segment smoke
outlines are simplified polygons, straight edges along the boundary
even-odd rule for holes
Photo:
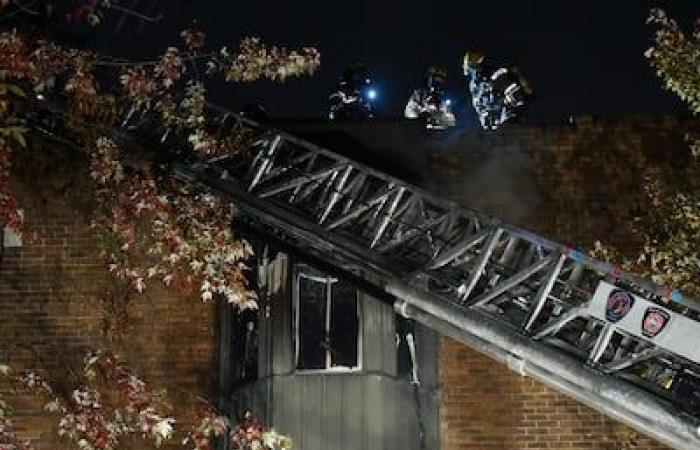
[[[515,129],[489,132],[476,128],[465,126],[460,129],[451,130],[431,142],[431,152],[429,158],[429,171],[424,174],[424,183],[426,188],[451,199],[469,208],[480,211],[519,226],[530,227],[533,223],[541,197],[534,180],[530,159],[526,151],[527,147],[522,135]]]
[[[407,120],[336,125],[330,124],[307,126],[287,127],[293,133],[378,170],[401,179],[443,197],[448,198],[472,209],[480,211],[516,225],[529,227],[536,212],[540,197],[535,184],[527,152],[528,136],[517,127],[506,126],[496,131],[485,131],[480,128],[472,112],[471,116],[463,113],[456,127],[441,132],[428,132],[420,121]]]

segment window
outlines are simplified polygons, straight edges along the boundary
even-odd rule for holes
[[[232,354],[234,371],[233,376],[236,383],[240,383],[257,380],[258,375],[258,341],[257,318],[257,311],[250,310],[233,313],[232,336]]]
[[[296,332],[295,348],[296,364],[297,369],[306,370],[328,370],[359,369],[360,330],[359,309],[356,288],[346,281],[326,275],[305,265],[298,265],[294,279],[295,328]]]

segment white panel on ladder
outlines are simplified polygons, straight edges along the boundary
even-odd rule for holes
[[[700,361],[700,323],[683,316],[606,282],[602,280],[598,285],[594,295],[586,310],[589,315],[609,324],[617,330],[621,330],[638,338],[649,341],[658,347],[681,356],[692,361]]]

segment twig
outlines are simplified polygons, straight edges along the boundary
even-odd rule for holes
[[[162,13],[157,16],[153,17],[147,16],[138,12],[118,5],[112,4],[108,7],[111,9],[122,12],[128,15],[131,15],[140,19],[143,21],[153,23],[160,21],[163,17]]]
[[[29,10],[25,7],[23,7],[19,4],[18,4],[17,0],[13,0],[13,4],[18,7],[15,10],[2,15],[0,15],[0,21],[4,20],[8,20],[17,15],[23,12],[27,13],[31,15],[37,15],[39,12]],[[32,2],[31,6],[34,5],[38,2]]]
[[[158,4],[160,0],[154,0],[144,9],[143,10],[144,14],[150,14],[151,12]],[[141,31],[144,27],[144,23],[142,22],[139,23]]]
[[[119,32],[123,26],[125,22],[128,15],[125,11],[123,13],[120,19],[115,28],[115,32]],[[131,4],[129,7],[130,10],[134,10],[134,9],[138,2],[138,0],[132,0]]]
[[[98,60],[92,63],[95,66],[118,67],[139,66],[146,66],[159,64],[162,60],[153,60],[133,61],[113,59],[114,60]],[[216,51],[198,55],[190,55],[189,52],[178,52],[178,56],[184,59],[188,62],[192,62],[212,57],[217,54]]]
[[[20,1],[16,0],[13,0],[12,3],[14,5],[21,11],[31,15],[39,15],[38,11],[34,11],[28,8],[30,7],[23,5]],[[33,2],[34,5],[37,2]]]
[[[218,413],[221,413],[218,408],[214,407],[210,401],[198,394],[189,390],[179,387],[174,387],[174,391],[180,391],[188,396],[193,398],[199,402],[204,404],[212,410]]]

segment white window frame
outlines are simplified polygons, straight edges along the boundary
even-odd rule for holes
[[[330,350],[326,349],[325,368],[317,369],[304,369],[298,368],[300,349],[300,279],[303,278],[319,283],[324,283],[326,286],[326,304],[325,331],[327,335],[330,331],[331,319],[331,310],[333,302],[332,295],[332,284],[339,281],[338,279],[330,276],[319,276],[307,273],[303,270],[308,269],[321,272],[303,264],[295,264],[294,270],[293,281],[292,295],[294,335],[294,360],[295,372],[303,374],[309,374],[322,373],[326,374],[339,373],[339,374],[360,372],[362,368],[363,355],[362,348],[363,322],[362,318],[361,299],[359,295],[359,291],[356,290],[356,310],[358,321],[357,344],[357,358],[356,365],[351,367],[345,366],[331,366],[331,355]]]

